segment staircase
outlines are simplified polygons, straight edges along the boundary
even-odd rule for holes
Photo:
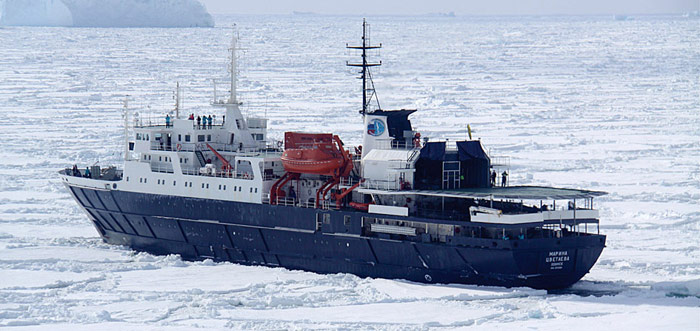
[[[206,161],[204,157],[202,152],[198,150],[194,152],[195,153],[199,162],[201,167],[204,167],[206,165]]]

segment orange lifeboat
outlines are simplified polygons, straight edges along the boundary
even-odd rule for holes
[[[285,150],[281,158],[284,167],[287,172],[306,174],[312,174],[332,176],[347,176],[352,168],[352,163],[348,154],[342,147],[342,143],[338,137],[331,134],[313,134],[307,133],[285,132]]]

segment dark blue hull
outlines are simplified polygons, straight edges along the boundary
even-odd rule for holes
[[[605,245],[605,236],[588,234],[558,238],[536,238],[521,240],[504,240],[453,236],[443,242],[404,240],[366,236],[362,232],[362,218],[375,215],[354,211],[334,211],[295,207],[266,205],[106,190],[98,190],[69,186],[72,195],[86,209],[91,220],[106,242],[156,254],[180,254],[184,259],[193,260],[209,259],[252,265],[262,265],[324,273],[350,273],[363,277],[399,279],[431,283],[457,283],[513,287],[524,286],[542,289],[555,289],[567,287],[582,278],[596,262]],[[323,214],[331,214],[329,222],[318,222]]]

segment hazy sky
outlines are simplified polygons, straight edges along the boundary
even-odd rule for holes
[[[351,1],[317,0],[260,0],[252,1],[218,0],[201,0],[213,14],[226,13],[253,14],[289,14],[293,11],[310,12],[325,14],[361,14],[378,15],[387,14],[406,15],[442,12],[454,12],[458,15],[481,14],[500,14],[509,15],[513,14],[536,15],[561,14],[634,14],[679,13],[700,10],[700,0],[461,0],[355,0]]]

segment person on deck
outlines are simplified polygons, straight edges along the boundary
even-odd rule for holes
[[[289,192],[288,196],[293,200],[296,200],[297,196],[296,197],[296,193],[293,186],[290,186]]]
[[[209,129],[212,129],[213,120],[211,115],[208,116]]]
[[[74,164],[72,170],[72,175],[75,176],[80,177],[80,173],[78,168],[77,165]]]
[[[494,169],[491,173],[491,186],[494,187],[496,186],[496,182],[497,174],[495,170]]]
[[[502,174],[502,180],[501,185],[502,187],[506,187],[507,185],[507,180],[508,174],[505,170]]]
[[[169,127],[170,127],[170,121],[171,119],[169,115],[170,114],[166,114],[165,120],[166,124],[166,128]]]
[[[194,114],[190,114],[188,120],[194,120]]]
[[[200,129],[202,120],[200,116],[197,116],[196,120],[197,124],[197,129]]]
[[[87,168],[86,166],[85,174],[85,178],[91,178],[91,173],[88,166]]]

